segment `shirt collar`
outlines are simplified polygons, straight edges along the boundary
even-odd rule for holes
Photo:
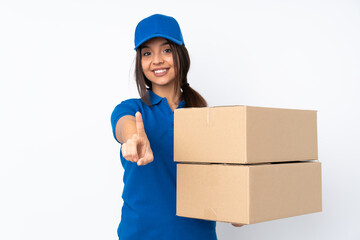
[[[148,91],[150,99],[151,104],[154,105],[158,104],[163,98],[154,93],[152,90],[148,89]],[[181,101],[180,100],[178,108],[181,108],[185,106],[185,100]]]
[[[158,104],[162,99],[161,97],[156,94],[151,90],[148,90],[149,95],[151,104],[154,105]]]

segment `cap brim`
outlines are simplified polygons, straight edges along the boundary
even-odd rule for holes
[[[163,34],[154,34],[152,35],[151,35],[143,39],[135,46],[134,50],[137,50],[138,47],[145,42],[152,38],[157,37],[161,37],[165,38],[174,42],[178,45],[182,45],[185,43],[181,41],[179,41],[179,40],[167,35]]]

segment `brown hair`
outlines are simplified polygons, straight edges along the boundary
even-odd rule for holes
[[[187,76],[190,66],[190,58],[187,50],[184,45],[178,45],[173,42],[169,40],[169,44],[173,55],[174,66],[175,70],[175,83],[174,88],[175,94],[180,89],[182,89],[182,99],[179,100],[185,100],[185,107],[207,107],[207,103],[205,99],[196,91],[188,85]],[[146,104],[150,106],[151,104],[147,93],[147,89],[152,90],[152,83],[146,77],[143,72],[141,61],[141,52],[142,46],[137,48],[136,56],[135,71],[135,78],[138,91],[141,98]]]

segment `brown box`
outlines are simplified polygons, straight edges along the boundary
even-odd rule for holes
[[[312,162],[302,162],[248,165],[232,164],[199,164],[177,163],[177,207],[176,214],[179,216],[210,220],[245,224],[249,224],[305,214],[322,211],[321,178],[321,163],[317,161]]]
[[[224,106],[222,107],[190,108],[176,109],[174,115],[174,160],[177,162],[199,162],[222,163],[239,163],[243,164],[268,162],[297,161],[313,160],[318,159],[317,142],[317,110],[303,110],[259,107],[243,106]]]

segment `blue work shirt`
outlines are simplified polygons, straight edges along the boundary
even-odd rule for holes
[[[154,161],[143,166],[137,166],[137,164],[126,160],[122,155],[120,149],[120,157],[122,165],[124,169],[124,187],[122,195],[124,203],[122,209],[121,220],[117,231],[120,240],[134,240],[138,239],[145,240],[213,240],[217,239],[216,232],[216,222],[210,221],[176,216],[176,164],[173,159],[174,121],[174,114],[168,103],[166,98],[162,98],[150,90],[148,91],[152,107],[150,107],[139,98],[125,100],[116,106],[111,116],[111,121],[113,132],[115,138],[115,128],[116,124],[121,117],[125,115],[135,116],[135,112],[139,111],[142,115],[145,131],[149,140],[154,157]],[[185,101],[179,101],[178,109],[185,107]]]

